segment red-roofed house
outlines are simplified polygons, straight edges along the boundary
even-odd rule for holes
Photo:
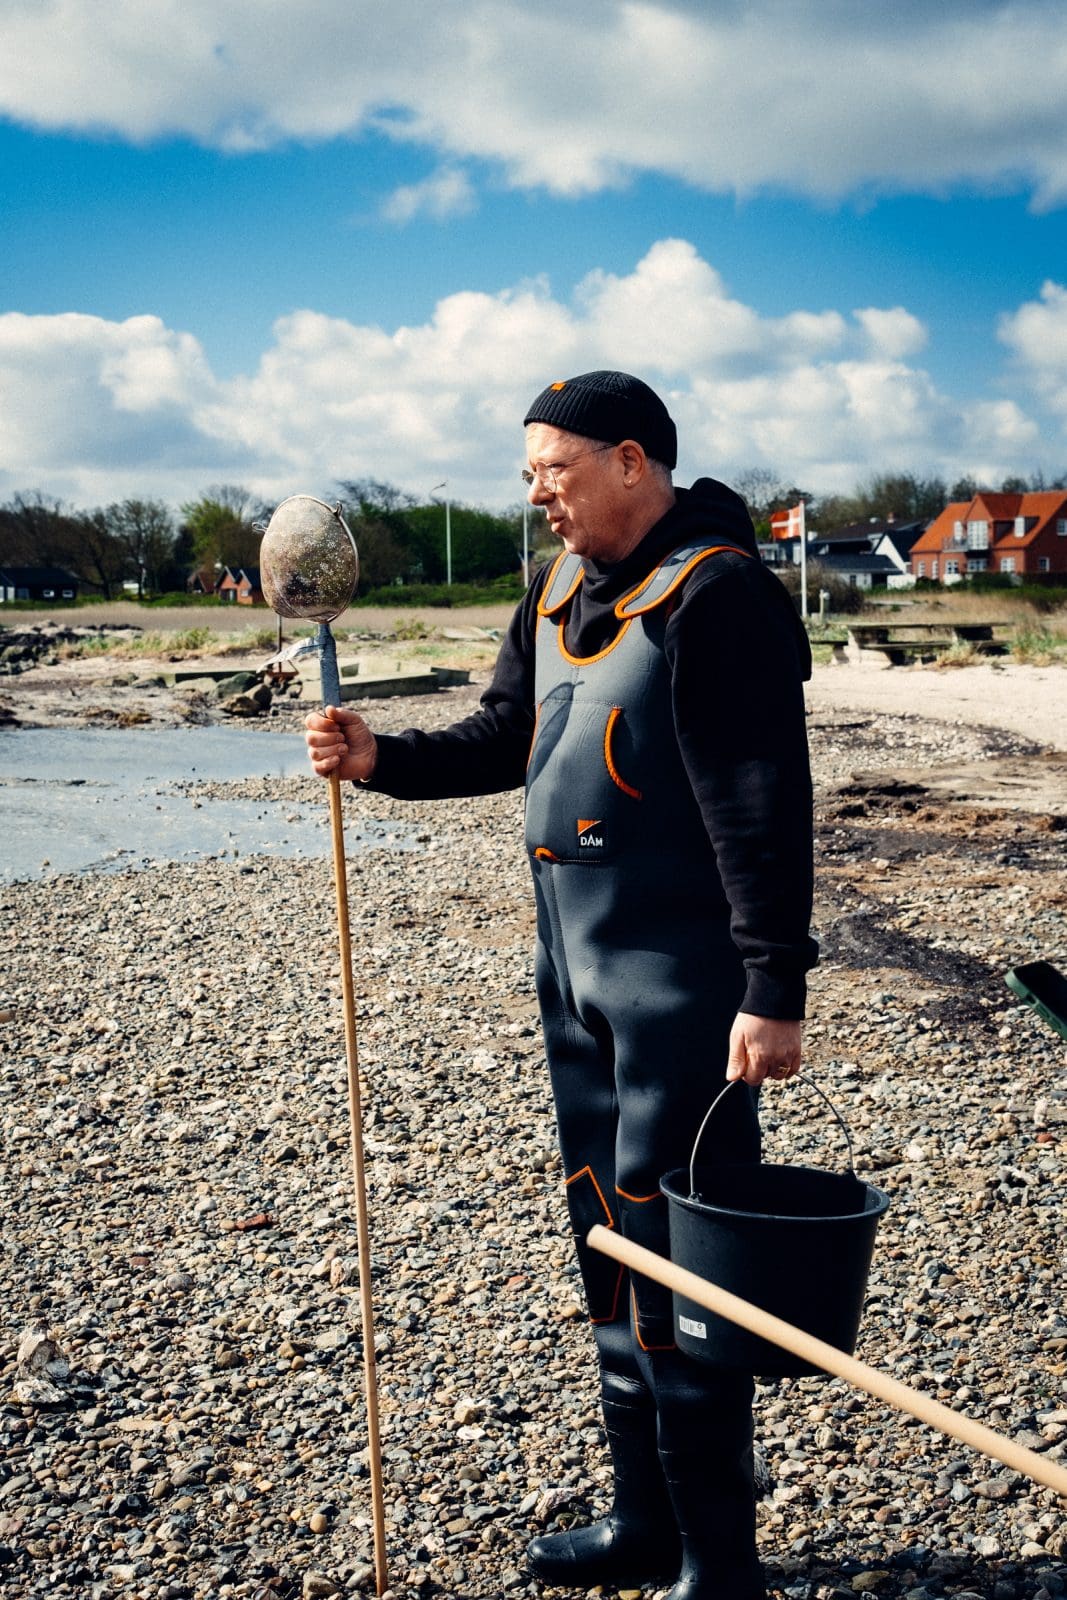
[[[258,567],[239,568],[235,570],[225,567],[216,589],[220,600],[226,603],[253,605],[264,603],[264,599]]]
[[[996,572],[1027,579],[1047,573],[1067,574],[1067,488],[1047,491],[1020,493],[981,492],[968,502],[954,502],[947,506],[914,544],[909,555],[912,576],[950,584],[976,572]]]

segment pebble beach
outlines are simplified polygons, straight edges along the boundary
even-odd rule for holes
[[[341,1003],[324,789],[308,776],[191,784],[204,808],[231,797],[322,815],[322,858],[243,853],[17,883],[0,889],[0,1154],[4,1208],[0,1281],[0,1586],[25,1600],[296,1600],[374,1592],[358,1275],[372,1271],[392,1593],[472,1600],[545,1593],[522,1567],[528,1537],[602,1512],[609,1480],[586,1324],[570,1245],[531,975],[533,920],[516,794],[425,805],[349,793],[346,823],[375,822],[373,844],[348,860],[373,1260],[356,1252]],[[809,721],[818,804],[816,931],[823,957],[811,980],[807,1066],[849,1122],[858,1172],[891,1194],[875,1253],[858,1356],[1054,1460],[1067,1461],[1067,1307],[1064,1296],[1067,1046],[1004,985],[1006,969],[1043,956],[1067,967],[1067,764],[1028,732],[863,707],[859,699],[814,704]],[[1054,1600],[1067,1593],[1067,1506],[1052,1493],[829,1377],[760,1382],[756,1426],[774,1484],[759,1510],[760,1543],[772,1595],[807,1600],[870,1594],[910,1600]],[[817,1097],[794,1083],[763,1094],[766,1158],[844,1165],[841,1143]],[[373,706],[377,727],[441,726],[474,708],[479,686]],[[296,729],[300,708],[286,705],[272,726]]]

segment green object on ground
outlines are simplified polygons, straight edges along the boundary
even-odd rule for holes
[[[1015,994],[1031,1005],[1059,1036],[1067,1041],[1067,977],[1047,961],[1036,961],[1011,970],[1005,975],[1007,984]]]

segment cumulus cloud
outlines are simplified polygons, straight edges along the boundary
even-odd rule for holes
[[[1028,302],[1001,319],[998,336],[1012,351],[1018,365],[1067,429],[1067,287],[1050,280],[1042,285],[1039,301]]]
[[[857,310],[855,315],[867,336],[873,352],[889,359],[901,359],[918,353],[926,344],[926,330],[922,323],[904,308],[898,306],[890,309],[868,308]]]
[[[1035,378],[1019,400],[1005,394],[949,396],[911,359],[927,330],[903,307],[797,308],[782,317],[767,318],[732,295],[718,272],[684,239],[658,241],[628,274],[591,273],[566,300],[542,277],[490,293],[466,291],[443,297],[425,323],[385,330],[303,309],[279,320],[255,371],[224,380],[215,375],[199,342],[147,315],[118,323],[83,315],[0,317],[0,386],[7,402],[0,416],[0,492],[36,487],[86,503],[147,491],[179,502],[214,480],[242,481],[267,498],[300,489],[327,492],[336,479],[375,475],[423,495],[444,476],[457,497],[498,506],[519,500],[523,406],[547,381],[604,365],[635,368],[663,393],[680,427],[680,480],[762,464],[816,490],[846,489],[874,470],[974,471],[991,478],[1035,466],[1042,433],[1033,406],[1043,398],[1067,412],[1067,292],[1055,285],[1002,321],[1001,334]]]
[[[10,312],[0,316],[0,389],[6,400],[0,411],[0,481],[7,491],[37,485],[87,500],[113,498],[116,485],[140,483],[180,494],[192,474],[215,469],[223,460],[218,441],[203,424],[205,409],[217,387],[201,348],[191,335],[170,330],[157,317],[141,316],[117,323],[86,315],[31,316]],[[233,446],[226,444],[225,459],[234,461]]]
[[[466,173],[456,168],[442,168],[419,183],[399,186],[382,205],[382,216],[387,221],[402,225],[422,214],[440,222],[454,215],[467,214],[475,208],[474,189]]]
[[[258,149],[288,140],[323,140],[374,129],[436,149],[449,165],[477,159],[493,164],[511,184],[576,196],[652,170],[716,191],[748,192],[768,184],[827,197],[867,188],[936,192],[954,183],[1025,182],[1043,206],[1067,200],[1067,128],[1061,111],[1067,52],[1061,0],[978,0],[862,7],[847,0],[762,0],[712,7],[683,0],[543,0],[532,35],[527,12],[506,0],[469,0],[433,7],[409,0],[382,6],[366,0],[262,1],[143,0],[8,0],[0,24],[0,113],[34,127],[110,131],[136,141],[178,134],[230,150]],[[550,82],[530,64],[537,49],[551,53]]]

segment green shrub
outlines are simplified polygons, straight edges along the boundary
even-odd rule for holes
[[[202,627],[194,627],[176,633],[167,641],[171,649],[199,651],[203,649],[217,638],[212,628]],[[160,636],[150,636],[157,640]],[[159,648],[156,644],[152,648]]]
[[[398,618],[394,621],[393,632],[397,640],[406,641],[422,640],[428,637],[429,630],[419,617],[411,617],[406,619]]]
[[[1067,636],[1045,628],[1022,624],[1015,628],[1010,648],[1012,658],[1016,661],[1034,665],[1046,665],[1053,662],[1067,660]]]
[[[521,578],[510,576],[483,584],[416,584],[391,586],[369,590],[360,594],[354,602],[355,607],[413,607],[444,608],[516,603],[522,598],[523,590]]]
[[[854,614],[863,610],[867,592],[851,584],[816,561],[808,561],[807,566],[807,590],[809,614],[818,612],[820,590],[826,590],[830,593],[829,610],[837,614]],[[774,566],[771,570],[780,578],[800,610],[801,566],[797,565]]]

